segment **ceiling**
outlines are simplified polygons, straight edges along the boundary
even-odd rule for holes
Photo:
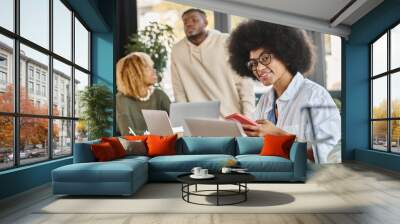
[[[291,26],[314,31],[346,37],[351,33],[351,25],[357,21],[363,16],[384,1],[382,0],[253,0],[249,1],[239,0],[170,0],[170,1],[183,4],[191,5],[195,7],[213,10],[239,16],[271,22],[283,25]]]

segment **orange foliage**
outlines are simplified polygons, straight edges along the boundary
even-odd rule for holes
[[[20,145],[21,149],[30,144],[46,144],[48,137],[48,118],[43,118],[21,117],[20,120]],[[48,115],[48,108],[47,104],[36,105],[30,100],[25,88],[21,87],[20,90],[20,105],[21,113],[26,114],[33,114]],[[0,116],[0,146],[7,148],[13,146],[13,120],[11,116]],[[0,94],[0,111],[5,112],[13,112],[14,103],[13,92],[13,85],[8,85],[5,93]],[[53,138],[58,137],[59,133],[59,127],[55,124],[53,127]],[[55,114],[59,114],[59,110],[54,110]]]

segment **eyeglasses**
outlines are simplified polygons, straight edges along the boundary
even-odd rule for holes
[[[257,70],[258,64],[259,63],[260,63],[265,66],[268,66],[271,62],[272,58],[272,54],[267,52],[263,52],[259,57],[260,58],[254,59],[250,59],[247,63],[246,65],[249,70],[253,72]]]

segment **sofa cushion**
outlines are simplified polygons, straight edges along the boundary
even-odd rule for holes
[[[138,159],[133,159],[129,160],[118,160],[106,162],[79,163],[67,165],[56,169],[52,171],[53,177],[53,181],[62,182],[127,182],[132,181],[132,177],[134,172],[139,172],[148,171],[144,167],[148,166],[146,162]],[[147,174],[142,173],[147,176]]]
[[[231,137],[184,137],[179,139],[177,143],[177,154],[191,155],[212,154],[216,154],[235,155],[235,139]]]
[[[148,150],[148,156],[152,157],[156,156],[171,155],[175,155],[176,153],[176,147],[177,135],[165,136],[151,135],[149,136],[148,136],[146,141]]]
[[[145,144],[146,143],[140,140],[127,140],[123,138],[120,137],[118,138],[125,150],[127,156],[130,155],[138,155],[143,156],[147,155],[147,149]]]
[[[235,157],[238,161],[241,168],[247,168],[249,172],[292,172],[293,170],[293,163],[289,160],[282,157],[272,156],[249,155],[239,155]]]
[[[169,171],[180,172],[191,172],[192,167],[202,167],[208,169],[212,172],[218,171],[226,164],[229,159],[236,159],[230,155],[222,155],[210,154],[208,155],[183,155],[167,156],[163,156],[155,157],[149,160],[149,170],[153,172],[156,171],[171,172]]]
[[[139,140],[143,142],[146,142],[148,135],[135,135],[137,136],[130,135],[126,135],[122,137],[127,140],[134,141]]]
[[[278,136],[272,135],[265,135],[264,140],[264,145],[260,153],[260,155],[265,156],[279,156],[288,159],[290,159],[290,150],[293,143],[295,141],[296,135],[282,135]]]
[[[105,137],[101,138],[102,143],[104,142],[108,142],[112,147],[114,150],[115,154],[117,158],[121,158],[126,156],[126,152],[123,146],[120,142],[118,138],[119,137]]]
[[[264,143],[264,139],[261,137],[237,137],[236,139],[237,143],[236,148],[236,155],[253,154],[259,154],[262,148]]]
[[[116,154],[116,153],[111,144],[107,142],[103,142],[98,144],[93,144],[91,145],[91,149],[96,159],[96,161],[100,161],[101,162],[113,160],[119,158]]]

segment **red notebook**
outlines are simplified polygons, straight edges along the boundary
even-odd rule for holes
[[[233,114],[226,116],[225,119],[230,120],[236,121],[242,124],[243,126],[243,124],[248,125],[259,125],[256,122],[245,116],[238,113],[233,113]]]

